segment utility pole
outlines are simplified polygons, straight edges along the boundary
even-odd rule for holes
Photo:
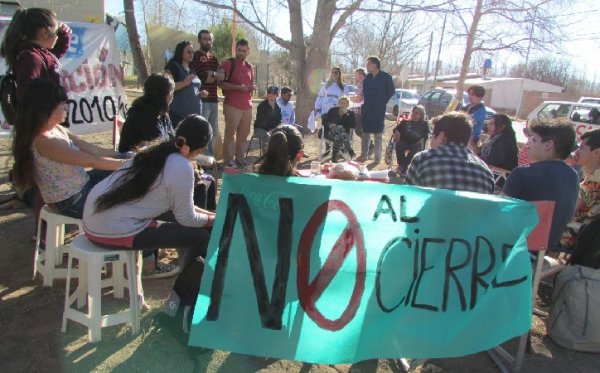
[[[430,35],[429,50],[428,55],[425,72],[423,84],[423,91],[425,91],[425,87],[426,81],[429,75],[429,69],[431,53],[433,41],[433,30]]]
[[[535,9],[534,12],[529,38],[529,42],[526,54],[523,77],[521,79],[519,100],[515,115],[517,117],[519,117],[519,113],[521,108],[524,92],[523,93],[524,87],[525,78],[527,71],[528,63],[531,47],[534,29],[536,16]]]
[[[437,80],[437,76],[438,74],[441,50],[443,42],[447,17],[447,13],[445,13],[441,36],[439,45],[438,50],[435,66],[434,80],[433,81],[432,88],[434,88]]]
[[[237,4],[237,0],[233,0],[233,13],[231,29],[232,31],[231,55],[235,57],[236,55],[236,20]]]

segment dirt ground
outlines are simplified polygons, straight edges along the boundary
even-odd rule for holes
[[[2,255],[0,264],[0,372],[86,372],[90,371],[151,372],[167,371],[178,372],[301,372],[306,373],[353,372],[404,372],[398,360],[371,360],[349,365],[319,365],[285,360],[265,359],[221,351],[190,349],[161,321],[160,310],[174,282],[173,278],[143,282],[146,298],[153,310],[142,312],[141,334],[132,337],[129,326],[123,325],[102,329],[102,342],[94,344],[88,343],[86,328],[69,321],[67,333],[61,333],[65,280],[56,280],[53,287],[43,288],[40,277],[32,281],[32,263],[34,244],[32,238],[34,226],[32,210],[28,206],[0,211],[0,251]],[[532,350],[525,355],[523,372],[600,372],[600,355],[572,352],[556,345],[546,336],[544,320],[534,315],[532,335]],[[485,352],[459,358],[412,361],[410,372],[492,372],[498,370]],[[10,145],[8,140],[0,139],[0,201],[8,198],[11,193],[10,185],[6,183]],[[308,135],[305,140],[307,150],[311,156],[301,164],[300,168],[309,168],[310,163],[318,154],[316,135]],[[112,134],[105,132],[84,136],[88,141],[109,147]],[[118,309],[127,303],[108,296],[103,300],[103,308]],[[384,140],[388,138],[394,123],[388,120]],[[249,162],[257,158],[257,149],[250,151]],[[379,164],[376,169],[386,169],[385,164]],[[507,344],[514,349],[516,344],[512,341]],[[358,150],[358,138],[354,142]]]

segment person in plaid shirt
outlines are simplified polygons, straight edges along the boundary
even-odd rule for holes
[[[468,148],[472,130],[470,120],[467,114],[456,112],[451,112],[433,119],[433,133],[431,141],[431,149],[425,150],[416,154],[409,166],[405,183],[409,185],[446,189],[458,191],[466,191],[490,194],[494,193],[494,180],[492,172],[484,162]]]

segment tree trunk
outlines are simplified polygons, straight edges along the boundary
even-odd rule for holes
[[[138,73],[138,82],[142,85],[147,78],[148,73],[137,29],[134,7],[133,0],[124,0],[125,17],[127,30],[135,67]]]
[[[291,22],[290,26],[292,33],[292,44],[291,57],[294,64],[297,77],[297,86],[296,119],[299,125],[306,126],[309,114],[314,107],[316,92],[312,91],[320,87],[311,87],[311,77],[319,76],[323,76],[323,69],[327,62],[331,40],[332,19],[335,12],[335,1],[319,0],[317,5],[313,32],[307,49],[302,32],[297,31],[301,27],[298,23],[302,22],[301,6],[290,6],[289,10]],[[289,4],[295,3],[299,5],[300,1],[290,1]],[[312,82],[316,81],[313,77]]]
[[[461,68],[459,78],[456,85],[456,98],[459,103],[463,104],[463,98],[464,84],[468,71],[471,60],[475,38],[482,13],[482,8],[483,0],[477,0],[476,7],[474,11],[473,18],[469,32],[467,36],[466,46]]]

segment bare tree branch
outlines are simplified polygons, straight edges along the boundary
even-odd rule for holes
[[[244,21],[251,27],[257,31],[269,37],[279,45],[283,48],[291,50],[292,44],[288,41],[267,30],[261,22],[261,27],[257,26],[255,21],[249,19],[242,13],[237,9],[232,6],[205,0],[192,0],[198,3],[215,8],[225,10],[231,11],[235,11],[236,15],[240,17]]]
[[[333,26],[330,33],[330,38],[333,39],[340,29],[344,26],[346,21],[352,13],[354,13],[360,6],[362,2],[362,0],[357,0],[359,1],[354,2],[350,7],[345,9],[342,14],[337,21]]]

